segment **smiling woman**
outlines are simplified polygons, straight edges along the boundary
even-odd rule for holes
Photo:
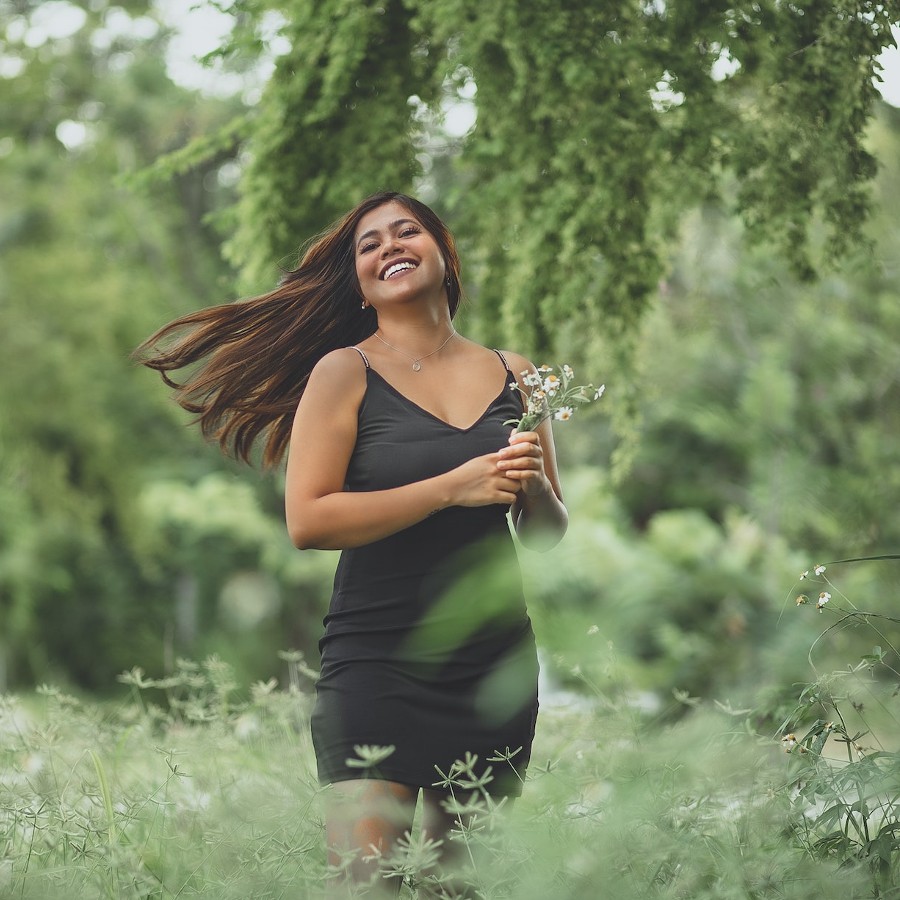
[[[521,539],[541,547],[558,542],[566,526],[549,423],[511,436],[507,422],[523,412],[518,390],[527,391],[532,364],[517,354],[484,348],[457,333],[452,322],[460,299],[459,262],[452,237],[438,217],[418,200],[393,192],[373,195],[348,213],[312,244],[278,289],[262,297],[197,312],[165,326],[137,351],[178,390],[179,403],[198,414],[202,429],[246,458],[255,437],[267,432],[265,460],[274,465],[289,448],[285,488],[286,524],[296,547],[342,550],[322,641],[322,663],[312,724],[320,779],[332,787],[326,826],[331,861],[356,883],[378,876],[371,848],[387,856],[411,827],[418,795],[422,797],[425,836],[441,841],[458,818],[446,806],[456,760],[473,759],[472,770],[492,794],[511,797],[521,792],[537,715],[537,658],[507,518],[510,514]],[[204,359],[201,367],[179,386],[166,373]],[[165,350],[155,346],[185,328],[190,330]],[[357,756],[360,747],[383,748],[367,761]],[[504,754],[505,765],[492,774],[490,760]]]

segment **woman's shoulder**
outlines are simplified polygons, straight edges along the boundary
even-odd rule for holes
[[[350,396],[361,395],[365,388],[367,366],[364,358],[360,352],[352,347],[346,347],[331,351],[322,357],[313,368],[309,378],[308,388],[330,394]]]
[[[313,372],[326,375],[332,377],[351,378],[363,376],[367,367],[367,360],[361,351],[352,346],[333,350],[323,356],[313,368]]]
[[[514,351],[483,345],[468,338],[464,338],[467,345],[471,348],[471,352],[475,355],[483,355],[485,359],[491,355],[495,360],[498,353],[510,369],[517,374],[523,369],[534,370],[534,365],[528,358],[521,354]]]

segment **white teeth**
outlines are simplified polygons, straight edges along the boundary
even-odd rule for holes
[[[416,269],[415,265],[409,262],[401,262],[390,267],[385,273],[383,277],[384,281],[388,279],[398,272],[409,269]]]

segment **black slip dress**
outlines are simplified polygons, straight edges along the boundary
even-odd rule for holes
[[[519,795],[530,755],[536,717],[538,666],[531,623],[525,608],[519,566],[504,504],[475,508],[451,507],[384,539],[342,552],[320,646],[321,665],[312,720],[312,733],[321,783],[375,777],[416,787],[447,789],[443,782],[456,761],[478,757],[473,770],[481,777],[490,767],[486,790],[495,795]],[[388,489],[442,474],[473,458],[506,447],[511,428],[503,423],[523,414],[519,394],[508,387],[515,379],[498,350],[507,375],[500,391],[473,425],[458,429],[416,405],[387,382],[359,351],[366,368],[367,386],[358,412],[358,432],[345,483],[348,492]],[[387,758],[368,768],[354,765],[359,746],[395,747]]]

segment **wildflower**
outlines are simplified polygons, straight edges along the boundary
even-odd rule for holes
[[[816,605],[817,610],[821,612],[824,606],[829,602],[831,598],[831,594],[828,592],[821,592],[818,598]]]
[[[816,565],[814,569],[814,573],[817,577],[821,575],[826,571],[826,567],[823,565]]]
[[[518,384],[515,382],[511,382],[508,386],[510,390],[514,391],[518,390]]]
[[[800,580],[804,580],[808,578],[809,574],[809,570],[806,570],[799,576]]]
[[[554,374],[550,374],[545,379],[542,386],[545,391],[552,396],[554,394],[558,391],[561,385],[559,377]]]
[[[595,392],[593,396],[593,400],[599,400],[603,395],[605,391],[605,384],[602,384]]]
[[[518,432],[531,431],[546,419],[553,417],[559,421],[566,421],[571,418],[576,406],[600,398],[603,388],[595,392],[593,385],[571,385],[570,380],[575,371],[568,365],[560,366],[556,372],[551,366],[543,365],[535,371],[528,370],[521,373],[521,380],[518,385],[510,384],[510,390],[519,390],[522,395],[525,408],[524,413],[520,418],[509,420],[503,424],[516,426]]]
[[[781,738],[781,742],[785,752],[790,753],[797,744],[798,743],[794,734],[790,733]]]
[[[591,625],[587,631],[588,636],[589,635],[593,635],[599,633],[599,627],[596,625]]]
[[[797,596],[795,601],[797,606],[805,604],[809,602],[808,595],[802,594]]]

